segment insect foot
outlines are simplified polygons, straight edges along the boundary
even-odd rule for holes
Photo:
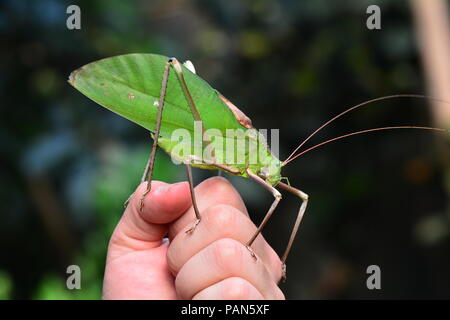
[[[187,234],[192,234],[195,229],[200,222],[201,221],[200,219],[196,219],[196,220],[193,225],[193,226],[189,228],[189,229],[184,232]]]
[[[142,212],[144,207],[144,202],[145,196],[149,193],[151,189],[150,190],[150,185],[149,183],[147,189],[143,192],[141,196],[140,201],[139,211]]]
[[[250,246],[247,245],[245,246],[250,253],[252,257],[254,260],[255,261],[257,261],[257,257],[253,250],[252,250]]]

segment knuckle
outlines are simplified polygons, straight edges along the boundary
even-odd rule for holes
[[[175,276],[178,274],[180,268],[178,267],[176,256],[173,251],[172,246],[169,246],[167,250],[166,256],[167,262],[168,267],[170,272]]]
[[[231,300],[239,300],[248,299],[250,294],[251,286],[249,282],[242,278],[238,277],[233,277],[225,280],[223,290],[223,295],[224,299]]]
[[[177,276],[175,279],[175,290],[176,294],[179,298],[180,299],[184,300],[188,300],[192,298],[190,294],[188,289],[186,289],[182,283],[185,280],[180,280],[180,277]]]
[[[219,205],[215,205],[209,208],[205,214],[207,221],[208,225],[214,230],[220,230],[224,231],[234,229],[238,217],[237,216],[236,209],[230,206],[221,204]]]
[[[208,189],[209,193],[212,193],[217,196],[220,195],[224,194],[226,195],[230,193],[230,192],[234,192],[234,188],[227,179],[217,176],[216,177],[212,177],[208,179],[203,182],[207,185],[205,187]]]
[[[283,271],[282,273],[283,267],[283,265],[279,257],[276,253],[272,248],[271,248],[270,247],[268,268],[271,273],[272,274],[275,281],[278,282],[282,277]]]
[[[235,240],[230,238],[222,238],[224,239],[217,240],[214,244],[214,255],[217,264],[220,268],[224,270],[232,268],[235,266],[239,266],[242,258],[242,244]]]

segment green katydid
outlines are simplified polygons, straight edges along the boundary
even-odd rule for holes
[[[86,65],[72,72],[68,82],[88,97],[101,105],[149,130],[152,134],[153,142],[151,153],[141,180],[147,182],[147,189],[141,197],[141,211],[143,204],[143,199],[150,190],[155,156],[158,145],[171,156],[178,141],[172,141],[171,136],[174,131],[181,128],[194,133],[196,123],[200,123],[201,132],[205,133],[209,129],[216,129],[223,134],[227,129],[240,130],[252,129],[251,120],[227,99],[196,74],[192,66],[180,64],[176,59],[154,54],[128,54],[100,60]],[[285,264],[308,203],[308,195],[302,191],[282,182],[281,168],[299,156],[324,144],[358,134],[391,129],[417,129],[450,132],[445,129],[414,126],[400,126],[369,129],[344,135],[329,140],[296,154],[301,147],[315,134],[334,120],[355,109],[375,101],[404,97],[429,98],[421,95],[391,95],[367,101],[346,110],[322,125],[298,146],[285,161],[281,161],[273,155],[262,137],[250,135],[235,139],[247,139],[253,141],[263,152],[256,162],[226,163],[216,160],[225,152],[215,145],[209,157],[199,158],[195,150],[195,141],[193,152],[178,156],[179,160],[185,164],[196,220],[186,233],[192,233],[202,218],[196,203],[191,170],[191,166],[207,169],[215,169],[252,179],[269,191],[274,196],[274,201],[254,234],[245,245],[256,260],[250,247],[271,217],[281,198],[281,194],[276,187],[289,191],[300,198],[302,202],[286,248],[281,258],[283,275],[285,277],[286,268]],[[210,146],[213,137],[205,134],[201,139],[207,142],[206,147]],[[250,151],[246,148],[239,150],[246,159],[250,156]]]

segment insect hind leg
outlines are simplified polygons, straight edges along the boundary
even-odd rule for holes
[[[151,191],[151,183],[153,172],[154,164],[158,143],[162,121],[162,116],[169,74],[171,68],[174,68],[186,99],[188,103],[195,120],[200,121],[203,133],[204,129],[203,123],[184,79],[183,71],[181,65],[176,58],[170,58],[167,62],[163,74],[160,95],[158,109],[157,121],[154,136],[154,140],[149,158],[142,177],[141,182],[147,181],[147,187],[140,199],[140,212],[144,208],[144,197]],[[193,194],[192,178],[190,174],[190,169],[189,167],[188,179],[190,176],[190,186]],[[132,194],[123,205],[126,207],[133,194]],[[198,221],[200,216],[197,209],[196,214]],[[195,201],[195,196],[191,194],[193,201]]]
[[[141,183],[145,181],[147,182],[147,186],[140,199],[140,205],[139,210],[142,211],[144,204],[144,199],[147,194],[151,191],[151,184],[154,166],[154,164],[160,133],[164,103],[170,69],[170,59],[166,64],[163,74],[160,94],[159,101],[157,119],[154,136],[153,135],[154,140],[149,158],[147,162],[146,166],[141,179]],[[126,208],[133,194],[124,202],[124,207]]]

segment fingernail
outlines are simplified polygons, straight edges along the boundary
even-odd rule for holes
[[[160,186],[154,191],[154,195],[159,195],[164,193],[172,186],[169,184],[165,184]]]
[[[159,195],[167,192],[171,189],[174,188],[179,185],[183,184],[185,182],[178,182],[180,183],[170,184],[166,184],[162,185],[154,191],[155,196],[156,195]]]

